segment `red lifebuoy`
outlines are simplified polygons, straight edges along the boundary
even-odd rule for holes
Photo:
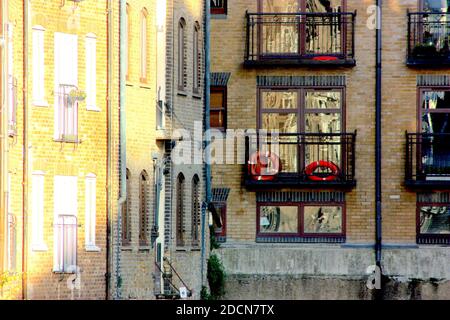
[[[313,60],[318,61],[334,61],[338,60],[338,58],[334,56],[317,56],[313,58]]]
[[[321,161],[316,161],[312,163],[306,167],[305,172],[309,179],[313,181],[333,181],[337,179],[340,171],[337,165],[333,163],[334,162],[319,160]],[[314,172],[319,168],[328,168],[331,172],[329,175],[325,176],[319,176],[314,174]]]
[[[252,179],[259,181],[273,181],[281,170],[281,162],[279,157],[275,154],[268,151],[262,156],[259,151],[257,151],[251,155],[248,164],[248,169]]]

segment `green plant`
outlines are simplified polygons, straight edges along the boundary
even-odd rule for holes
[[[69,100],[72,102],[78,101],[80,102],[85,100],[86,98],[86,94],[84,91],[77,89],[73,89],[69,94]]]
[[[200,299],[203,300],[212,300],[210,295],[206,286],[202,286],[202,288],[200,294]]]
[[[224,296],[225,292],[225,283],[226,275],[224,267],[220,259],[216,254],[212,254],[208,259],[207,268],[207,276],[210,290],[210,294],[211,300],[218,300]]]

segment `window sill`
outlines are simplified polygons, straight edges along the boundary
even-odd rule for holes
[[[86,106],[86,110],[89,111],[97,112],[101,112],[101,109],[96,106]]]
[[[124,246],[122,244],[121,249],[121,251],[129,251],[129,252],[133,251],[133,249],[130,245]]]
[[[144,246],[140,246],[138,249],[139,252],[147,252],[151,251],[151,247],[148,245],[142,245]]]
[[[94,245],[87,245],[85,248],[86,252],[101,252],[101,248],[98,247]]]
[[[186,97],[189,95],[184,91],[178,91],[177,95],[179,96]]]
[[[54,139],[54,142],[62,143],[75,144],[80,144],[83,142],[80,140],[74,140],[58,139]]]
[[[49,103],[45,100],[33,100],[32,103],[35,107],[49,107]]]
[[[193,93],[192,97],[196,99],[200,99],[198,100],[202,99],[202,95],[199,93]]]
[[[177,246],[175,250],[178,252],[188,252],[189,250],[189,248],[185,247],[181,247]]]
[[[42,243],[40,244],[32,244],[32,251],[35,252],[44,252],[48,251],[48,246],[46,244]]]
[[[141,89],[145,89],[149,90],[152,88],[149,86],[144,84],[140,84],[139,86]]]

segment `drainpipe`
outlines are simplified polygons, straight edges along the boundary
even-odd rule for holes
[[[382,0],[376,0],[377,12],[376,44],[376,160],[375,158],[376,166],[375,171],[376,177],[376,243],[375,248],[376,264],[381,270],[382,248],[382,178],[381,171],[382,163],[381,165],[382,157],[382,124],[381,120],[382,114],[381,115],[382,107],[382,96],[381,92],[382,88],[382,30]]]
[[[207,148],[211,140],[210,129],[210,58],[210,36],[211,32],[210,27],[210,0],[204,0],[205,14],[205,33],[204,37],[205,63],[205,84],[204,88],[205,110],[205,114],[204,118],[205,124],[205,149]],[[206,179],[205,183],[206,193],[206,202],[202,207],[201,226],[202,224],[201,249],[201,277],[202,287],[204,284],[204,273],[206,250],[206,241],[205,237],[206,233],[206,210],[210,205],[212,200],[211,179],[211,165],[210,156],[207,152],[205,155],[205,173]]]
[[[23,211],[22,216],[23,220],[22,241],[22,299],[27,300],[27,270],[28,265],[27,261],[28,255],[28,239],[27,241],[28,230],[27,226],[28,222],[28,47],[29,49],[28,40],[29,10],[29,1],[25,0],[23,3],[23,147],[23,200]]]
[[[125,33],[126,31],[126,0],[120,0],[120,42],[119,46],[120,54],[120,69],[119,76],[120,80],[119,89],[119,104],[120,112],[119,116],[120,138],[119,144],[120,154],[120,196],[118,201],[117,238],[116,267],[115,273],[116,275],[116,292],[115,299],[121,299],[120,288],[120,274],[121,232],[122,220],[121,213],[122,207],[126,201],[127,190],[126,179],[126,126],[125,101],[126,81],[125,77],[126,73],[126,53],[128,49],[125,41],[126,37]]]
[[[113,220],[111,216],[112,208],[111,182],[112,176],[112,165],[111,167],[112,159],[112,116],[112,102],[111,100],[113,96],[112,88],[113,62],[113,41],[114,29],[113,24],[114,18],[112,4],[112,0],[108,0],[107,5],[108,18],[107,23],[108,32],[107,37],[108,48],[107,61],[108,59],[107,68],[108,68],[107,72],[108,76],[107,81],[107,183],[107,195],[106,206],[107,210],[106,221],[107,228],[106,249],[106,278],[105,299],[110,300],[111,277],[110,269],[113,263],[111,251],[112,235],[112,222]]]

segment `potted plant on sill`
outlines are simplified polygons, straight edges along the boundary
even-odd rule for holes
[[[69,94],[68,97],[69,103],[81,102],[85,100],[86,98],[86,93],[82,90],[77,89],[73,89]]]

